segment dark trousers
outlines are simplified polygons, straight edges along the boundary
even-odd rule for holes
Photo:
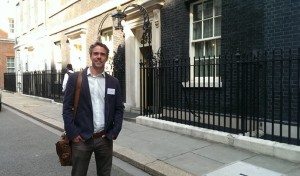
[[[72,143],[72,176],[86,176],[92,153],[94,152],[95,156],[96,163],[97,169],[97,175],[100,176],[110,176],[112,164],[112,163],[113,141],[110,140],[106,138],[100,138],[102,137],[95,139],[92,138],[83,142],[76,143]]]

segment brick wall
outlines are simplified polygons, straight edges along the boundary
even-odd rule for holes
[[[222,16],[221,43],[222,41],[221,47],[222,53],[235,53],[238,47],[240,51],[249,51],[257,49],[263,49],[263,37],[264,33],[263,29],[264,21],[264,2],[259,0],[245,1],[242,2],[238,0],[230,0],[228,1],[222,1]]]
[[[258,51],[271,50],[278,47],[283,48],[295,48],[300,47],[300,13],[299,8],[300,1],[295,0],[281,1],[263,1],[257,0],[249,1],[230,0],[226,1],[222,1],[222,22],[221,45],[222,55],[226,54],[228,58],[221,58],[221,70],[222,88],[218,88],[214,90],[210,88],[201,88],[199,92],[204,92],[207,101],[210,95],[221,95],[215,98],[221,101],[221,110],[226,108],[227,113],[236,111],[233,105],[238,105],[241,100],[236,98],[237,94],[237,87],[242,83],[237,81],[237,70],[232,70],[237,65],[227,64],[225,68],[223,59],[231,60],[252,58],[242,54],[244,53],[257,54]],[[175,0],[167,0],[162,10],[162,48],[164,59],[188,59],[189,53],[189,12],[188,8],[183,1]],[[255,86],[262,84],[264,80],[258,76],[264,74],[273,67],[269,61],[268,64],[260,67],[248,65],[247,68],[251,69],[252,73],[253,69],[257,69],[254,75],[247,75],[248,81]],[[280,82],[277,82],[281,79],[278,75],[275,78],[276,93],[274,110],[276,114],[275,119],[279,119],[280,110],[280,106],[284,106],[282,112],[285,119],[289,118],[287,112],[288,107],[287,103],[280,104],[278,93]],[[271,97],[270,92],[272,92],[270,81],[266,81],[264,90],[257,89],[259,93],[249,89],[247,95],[251,98],[256,95],[267,97]],[[175,89],[181,91],[176,84],[173,87],[174,81],[182,81],[177,75],[184,78],[184,73],[177,72],[175,73],[167,73],[168,80],[171,88],[162,94]],[[166,97],[168,105],[179,105],[182,101],[182,97],[177,97],[174,99],[171,95]],[[283,81],[282,86],[283,101],[286,101],[288,97],[288,81]],[[291,88],[293,101],[291,104],[293,113],[297,104],[295,95],[297,91]],[[283,75],[282,80],[288,80],[287,67],[288,62],[284,61]],[[293,66],[291,74],[291,83],[296,82],[295,76],[298,70]],[[280,63],[277,61],[274,73],[280,73]],[[266,57],[260,57],[260,59],[272,59],[272,52],[269,52]],[[253,108],[251,101],[242,108]],[[234,55],[238,49],[242,57],[238,58]],[[201,102],[201,95],[197,103],[208,105],[208,102]],[[192,93],[191,98],[194,94],[192,88],[185,91]],[[211,97],[209,105],[213,104],[214,97]],[[265,103],[269,106],[271,100],[267,99]],[[265,113],[269,118],[272,110]],[[268,107],[264,108],[260,106],[260,110],[271,109]],[[189,76],[189,69],[184,72]],[[267,79],[271,79],[270,73]],[[299,57],[297,54],[292,57]],[[188,2],[196,2],[192,0]],[[231,101],[229,97],[233,97]]]
[[[0,29],[0,89],[3,89],[4,87],[4,74],[6,71],[6,63],[7,57],[11,57],[12,55],[14,58],[14,43],[13,43],[10,41],[6,41],[8,34],[4,31]]]
[[[8,34],[2,30],[0,28],[0,38],[2,38],[6,39],[8,36]]]
[[[14,57],[14,43],[9,42],[5,41],[0,41],[0,88],[3,89],[4,87],[4,74],[6,71],[6,63],[7,57]]]
[[[300,10],[299,12],[300,5],[300,1],[296,0],[264,1],[257,0],[249,1],[229,0],[231,1],[222,1],[222,52],[235,52],[236,48],[238,48],[242,51],[271,50],[275,48],[279,48],[283,49],[290,48],[296,48],[300,47]]]
[[[161,10],[161,42],[162,52],[164,59],[178,59],[185,58],[189,56],[189,11],[182,0],[165,0],[165,4]]]
[[[264,7],[265,9],[264,14],[265,18],[264,25],[264,44],[266,47],[266,49],[275,48],[299,48],[300,46],[300,1],[298,0],[280,0],[275,2],[275,0],[265,1]]]

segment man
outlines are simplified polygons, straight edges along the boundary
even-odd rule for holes
[[[74,73],[72,66],[72,64],[67,64],[66,69],[66,73],[64,75],[62,86],[62,92],[65,92],[66,86],[69,76],[73,73]]]
[[[63,116],[65,129],[68,139],[72,140],[72,176],[85,176],[87,173],[88,167],[92,153],[94,152],[96,163],[98,176],[109,176],[111,171],[112,163],[113,140],[117,138],[122,126],[124,105],[123,106],[119,81],[115,78],[109,75],[104,72],[104,67],[108,57],[109,50],[106,45],[99,42],[90,45],[89,52],[92,65],[82,71],[82,84],[76,116],[74,119],[72,109],[74,102],[74,94],[76,85],[76,81],[78,74],[72,74],[70,77],[66,87],[65,96],[63,103]]]

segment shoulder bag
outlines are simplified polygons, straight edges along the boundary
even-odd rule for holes
[[[60,161],[61,166],[71,166],[72,164],[72,156],[71,141],[69,141],[67,137],[65,132],[64,132],[56,143],[56,151],[59,158],[59,163]],[[79,99],[81,89],[82,77],[82,72],[79,72],[78,75],[76,82],[76,87],[74,100],[74,104],[73,108],[74,114],[73,118],[75,118],[77,111],[77,110]]]

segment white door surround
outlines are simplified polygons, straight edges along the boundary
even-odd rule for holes
[[[137,10],[132,12],[127,15],[127,20],[124,24],[124,29],[123,31],[125,35],[125,58],[126,92],[126,98],[125,109],[128,111],[134,111],[139,112],[140,104],[140,59],[142,59],[142,55],[139,48],[143,45],[140,43],[143,32],[143,18]],[[154,54],[158,51],[161,46],[161,31],[160,8],[163,6],[158,1],[157,4],[150,4],[153,5],[145,8],[149,11],[148,12],[151,24],[152,40],[151,44]],[[147,46],[148,44],[144,45]]]

